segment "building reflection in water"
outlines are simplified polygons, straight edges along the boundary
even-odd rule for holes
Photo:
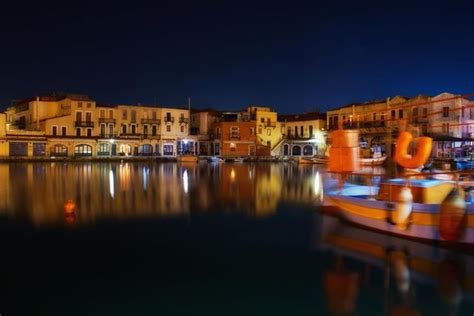
[[[65,223],[63,208],[65,201],[72,200],[76,204],[77,210],[73,223],[70,217],[67,222],[77,224],[90,224],[102,219],[118,219],[156,217],[187,217],[192,212],[233,212],[256,218],[269,216],[276,212],[279,203],[302,203],[317,206],[323,193],[322,184],[323,174],[314,166],[303,167],[290,164],[249,164],[227,163],[223,164],[129,163],[22,163],[0,164],[0,175],[5,182],[0,188],[0,214],[31,222],[36,226],[45,226]]]

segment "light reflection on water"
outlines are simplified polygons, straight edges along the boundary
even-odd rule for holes
[[[338,182],[320,166],[264,163],[257,164],[93,163],[37,163],[33,164],[0,164],[0,237],[4,240],[0,270],[0,277],[7,285],[2,296],[9,305],[0,306],[2,315],[26,314],[39,311],[46,315],[288,315],[293,314],[320,315],[469,315],[474,309],[474,258],[469,254],[398,238],[350,226],[318,212],[325,190]],[[71,199],[76,206],[76,216],[64,216],[64,203]],[[349,179],[356,183],[365,183],[365,176]]]
[[[24,216],[36,227],[64,224],[63,206],[66,201],[71,200],[76,204],[75,224],[84,224],[94,222],[100,219],[115,218],[187,216],[191,211],[200,212],[226,210],[241,212],[247,215],[259,217],[274,214],[279,202],[295,202],[316,205],[322,193],[322,179],[317,166],[298,167],[294,165],[262,164],[185,164],[165,163],[161,164],[123,163],[81,163],[71,164],[53,163],[38,164],[0,164],[0,177],[5,180],[0,193],[0,211],[13,218]]]

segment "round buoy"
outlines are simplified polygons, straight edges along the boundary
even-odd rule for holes
[[[440,206],[439,229],[440,234],[443,239],[450,242],[458,240],[462,235],[464,231],[465,221],[465,207],[466,207],[464,191],[456,188],[452,190],[441,204]]]
[[[392,220],[400,230],[407,230],[409,218],[411,214],[413,205],[413,196],[410,188],[405,186],[405,187],[401,188],[397,197],[397,203],[395,204],[395,208],[392,212]]]
[[[71,215],[75,214],[76,209],[76,205],[72,200],[68,200],[64,205],[64,213],[67,215]]]

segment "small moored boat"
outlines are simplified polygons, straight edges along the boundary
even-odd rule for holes
[[[198,157],[194,155],[185,154],[177,157],[177,161],[180,162],[194,162],[192,163],[198,162]]]
[[[382,165],[385,161],[387,157],[388,156],[380,156],[382,157],[372,158],[361,158],[360,160],[360,164],[363,166],[378,166]]]
[[[298,161],[298,163],[303,164],[325,164],[328,162],[328,158],[324,157],[301,157]]]

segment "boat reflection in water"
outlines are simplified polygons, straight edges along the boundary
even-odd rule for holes
[[[333,264],[324,271],[323,287],[326,297],[328,311],[333,314],[351,314],[364,309],[361,297],[363,292],[370,292],[373,300],[372,313],[378,306],[380,315],[459,315],[460,306],[464,303],[472,304],[474,300],[474,256],[452,250],[440,248],[423,243],[378,233],[348,225],[331,216],[321,215],[319,245],[319,251],[331,251],[334,255]],[[380,296],[379,300],[373,298],[378,290]],[[424,303],[418,304],[421,299]]]
[[[291,202],[318,205],[322,197],[322,177],[317,166],[306,166],[302,168],[288,164],[205,164],[147,163],[79,163],[60,163],[0,164],[0,175],[5,181],[0,189],[0,214],[15,218],[22,218],[38,227],[67,224],[82,225],[90,224],[102,219],[127,219],[152,217],[181,218],[188,218],[192,212],[239,212],[251,217],[261,217],[273,215],[279,203]],[[65,216],[64,207],[67,202],[74,203],[75,213]]]

